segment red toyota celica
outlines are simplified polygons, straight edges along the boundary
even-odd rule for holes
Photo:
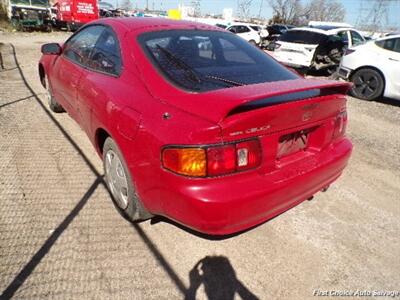
[[[345,92],[349,89],[349,84],[332,81],[305,79],[287,69],[265,53],[233,34],[219,28],[198,23],[152,18],[110,18],[93,22],[81,28],[62,45],[54,43],[43,45],[39,69],[41,82],[48,92],[50,108],[55,112],[65,111],[80,124],[103,159],[106,182],[117,206],[124,215],[134,221],[157,215],[165,216],[200,232],[218,235],[234,233],[259,224],[285,211],[326,188],[341,175],[351,154],[352,144],[345,136],[347,120]]]

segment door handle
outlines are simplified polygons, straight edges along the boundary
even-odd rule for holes
[[[400,60],[395,59],[393,58],[389,58],[389,60],[399,62]]]

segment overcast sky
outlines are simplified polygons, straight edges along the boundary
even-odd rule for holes
[[[354,25],[358,20],[361,10],[366,15],[368,14],[368,10],[371,6],[372,0],[339,0],[345,6],[347,14],[345,20],[347,22]],[[153,8],[166,10],[169,9],[177,8],[180,3],[188,6],[192,0],[130,0],[134,7],[145,8],[147,1],[151,10]],[[236,12],[238,0],[200,0],[201,4],[201,10],[202,14],[207,13],[221,14],[224,7],[225,8],[233,8],[234,13]],[[251,12],[253,16],[258,16],[261,6],[261,16],[265,18],[270,18],[272,15],[272,11],[269,5],[269,0],[253,0],[252,5]],[[395,26],[400,27],[400,1],[391,1],[389,12],[388,21],[388,26]],[[102,0],[113,4],[117,1],[121,4],[124,0]]]

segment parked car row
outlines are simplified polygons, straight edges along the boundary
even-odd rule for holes
[[[400,100],[400,34],[391,33],[380,39],[372,40],[366,39],[361,33],[353,28],[330,26],[322,26],[304,27],[287,29],[274,41],[268,47],[275,59],[285,65],[302,71],[319,70],[324,70],[338,78],[354,83],[349,93],[358,98],[368,100],[374,100],[382,97],[387,97]]]

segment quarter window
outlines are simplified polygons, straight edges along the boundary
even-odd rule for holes
[[[394,39],[390,39],[378,41],[375,42],[378,46],[387,50],[396,52],[400,53],[400,38],[396,38]]]
[[[120,49],[117,37],[114,34],[110,28],[106,28],[98,40],[94,48],[90,58],[90,63],[89,67],[95,70],[115,75],[119,74],[121,70],[121,60]]]
[[[104,26],[89,26],[79,32],[68,40],[65,46],[63,51],[64,55],[73,61],[85,66],[87,66],[90,55],[97,41],[104,29]]]

